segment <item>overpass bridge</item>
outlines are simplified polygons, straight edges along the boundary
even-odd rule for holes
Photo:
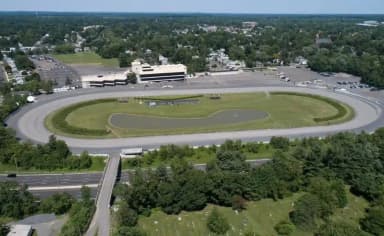
[[[109,236],[111,227],[110,226],[110,205],[112,194],[113,189],[115,185],[120,170],[121,164],[121,157],[114,157],[110,156],[108,160],[104,173],[100,182],[101,184],[95,200],[96,204],[96,210],[87,232],[86,232],[85,236],[92,236],[96,235],[101,236]]]

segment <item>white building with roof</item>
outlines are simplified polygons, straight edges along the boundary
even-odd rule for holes
[[[31,225],[12,225],[10,228],[10,232],[6,235],[9,236],[31,236],[33,232],[32,227]]]
[[[160,65],[152,66],[148,64],[143,64],[137,60],[132,63],[132,72],[136,74],[138,83],[158,82],[165,81],[170,81],[185,80],[187,73],[187,66],[180,64],[176,64]]]
[[[83,88],[98,87],[112,86],[121,85],[127,85],[128,83],[127,74],[129,73],[128,71],[123,73],[118,73],[103,75],[91,75],[83,76],[81,77],[82,85]]]

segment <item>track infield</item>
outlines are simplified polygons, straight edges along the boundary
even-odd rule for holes
[[[68,106],[52,113],[45,120],[46,127],[55,134],[71,137],[84,138],[116,138],[163,135],[184,134],[267,129],[281,129],[328,125],[349,121],[355,116],[352,108],[329,98],[301,93],[277,92],[266,93],[258,92],[256,93],[248,93],[211,95],[152,97],[116,98],[88,101]]]

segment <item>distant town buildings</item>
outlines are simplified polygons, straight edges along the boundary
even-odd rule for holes
[[[209,33],[216,32],[217,32],[218,28],[216,25],[198,25],[199,29],[203,30],[204,31]]]
[[[384,22],[380,23],[380,22],[373,20],[369,20],[371,21],[365,21],[362,23],[357,23],[358,26],[371,27],[378,27],[379,25],[384,23]]]
[[[91,29],[96,29],[104,27],[103,25],[91,25],[87,26],[84,26],[83,29],[84,32]]]
[[[243,61],[234,60],[230,60],[229,56],[225,53],[225,49],[219,49],[221,50],[213,51],[209,54],[207,58],[207,62],[209,63],[211,69],[209,70],[214,71],[225,71],[232,70],[230,71],[236,70],[240,70],[240,69],[245,67],[245,62]]]
[[[245,22],[242,22],[242,27],[245,29],[254,29],[258,24],[257,22],[253,21],[249,21]]]

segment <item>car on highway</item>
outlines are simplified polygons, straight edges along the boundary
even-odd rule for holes
[[[7,176],[7,178],[16,178],[17,176],[17,174],[15,173],[8,173]]]

